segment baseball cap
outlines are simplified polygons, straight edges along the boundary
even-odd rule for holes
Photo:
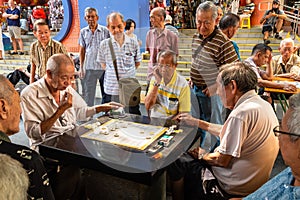
[[[280,4],[280,1],[278,0],[273,0],[273,4],[276,3],[276,4]]]

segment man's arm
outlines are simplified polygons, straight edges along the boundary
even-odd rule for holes
[[[44,134],[51,129],[51,128],[57,120],[68,108],[72,107],[72,96],[71,94],[66,92],[65,95],[65,100],[62,101],[60,106],[59,106],[57,110],[50,118],[46,120],[41,122],[40,126],[41,130],[41,134],[43,135]]]
[[[215,153],[209,153],[204,155],[202,159],[208,163],[209,165],[214,166],[224,167],[224,168],[228,167],[229,164],[233,157],[231,155],[227,155],[217,152],[213,152]]]
[[[179,120],[183,122],[188,125],[193,126],[199,127],[200,128],[214,135],[219,136],[221,132],[223,126],[219,124],[215,124],[211,123],[201,120],[195,118],[190,115],[191,114],[186,113],[182,113],[178,115],[173,119],[175,120]]]
[[[34,82],[35,82],[36,66],[33,62],[31,62],[31,66],[30,73],[31,73],[30,78],[30,84]]]
[[[147,111],[148,112],[155,103],[156,103],[158,91],[159,85],[156,84],[149,88],[150,91],[145,98],[145,107]]]
[[[79,76],[80,78],[84,78],[85,74],[84,64],[85,56],[85,48],[81,46],[80,45],[79,54],[80,65]]]
[[[297,89],[295,85],[284,82],[282,83],[277,83],[272,81],[260,79],[258,79],[258,86],[272,88],[278,89],[282,89],[288,91],[294,91],[294,93]]]

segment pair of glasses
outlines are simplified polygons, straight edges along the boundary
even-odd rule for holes
[[[280,130],[280,126],[276,126],[273,130],[274,134],[276,135],[274,136],[279,136],[280,134],[284,134],[289,135],[296,136],[300,137],[300,134],[293,133],[282,131]]]

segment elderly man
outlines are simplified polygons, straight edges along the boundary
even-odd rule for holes
[[[102,69],[100,64],[96,62],[97,53],[99,50],[101,41],[110,37],[109,32],[106,27],[102,26],[97,23],[99,18],[97,9],[89,7],[85,8],[85,19],[88,24],[88,26],[81,29],[80,34],[79,40],[80,50],[80,64],[81,62],[80,68],[79,75],[82,80],[82,86],[84,98],[88,106],[93,106],[94,104],[95,94],[96,90],[97,80],[99,80],[101,91],[102,99],[102,103],[104,102],[103,99],[105,99],[105,95],[103,83],[104,81],[104,75],[105,71]]]
[[[46,76],[33,84],[30,85],[23,90],[21,96],[21,103],[23,111],[24,127],[27,134],[30,139],[31,148],[35,149],[37,144],[45,140],[46,138],[66,132],[75,128],[78,120],[84,120],[93,115],[102,111],[108,111],[122,105],[115,103],[110,103],[101,105],[97,105],[89,108],[84,101],[76,91],[70,86],[74,80],[75,69],[73,62],[70,57],[64,54],[56,54],[48,59],[47,65]]]
[[[103,40],[100,45],[97,60],[101,63],[102,67],[106,70],[104,81],[104,90],[106,94],[103,102],[106,103],[112,101],[119,102],[119,88],[118,81],[115,68],[115,63],[117,70],[119,79],[126,78],[131,78],[135,77],[136,70],[140,65],[141,60],[141,56],[138,42],[133,38],[131,38],[124,33],[125,25],[126,23],[122,14],[117,12],[113,12],[107,16],[107,26],[112,36],[111,38]],[[140,114],[139,105],[134,106],[129,106],[129,113],[136,114]],[[110,42],[116,58],[114,62],[110,46]]]
[[[268,45],[264,44],[258,44],[254,46],[252,50],[251,57],[248,58],[244,61],[251,65],[253,70],[257,75],[258,81],[258,86],[263,87],[267,87],[281,89],[289,91],[296,91],[296,86],[285,82],[281,83],[273,82],[269,80],[273,75],[273,69],[272,69],[270,64],[272,56],[271,55],[272,50]],[[263,66],[266,65],[266,71],[262,70],[259,68]]]
[[[53,55],[57,53],[63,53],[67,55],[69,55],[68,54],[64,46],[59,42],[52,39],[51,38],[51,32],[48,25],[46,21],[39,19],[41,20],[37,20],[34,24],[33,31],[34,35],[37,39],[38,40],[31,44],[30,51],[31,74],[30,79],[30,83],[36,82],[36,78],[40,79],[41,78],[46,74],[46,64],[48,59]]]
[[[178,38],[176,34],[175,34],[171,31],[165,28],[164,22],[166,17],[166,13],[165,9],[160,7],[155,7],[157,8],[152,9],[150,15],[150,20],[152,28],[152,29],[148,31],[146,38],[146,49],[150,54],[150,60],[148,66],[147,79],[148,83],[150,81],[152,76],[153,76],[153,69],[156,65],[157,61],[157,55],[159,51],[164,50],[171,50],[175,52],[178,56]]]
[[[265,44],[269,44],[270,42],[269,37],[272,32],[272,30],[275,35],[276,40],[277,39],[281,39],[283,38],[279,35],[279,31],[281,30],[283,23],[283,21],[286,17],[284,11],[279,9],[279,5],[280,1],[278,0],[273,0],[272,7],[272,9],[266,11],[263,17],[260,21],[261,24],[263,24],[262,34],[263,32],[263,39]]]
[[[230,40],[216,27],[217,17],[217,8],[211,1],[206,1],[198,6],[196,13],[196,23],[198,32],[193,36],[192,49],[193,54],[192,57],[192,64],[190,72],[191,82],[194,94],[197,96],[200,115],[200,119],[214,123],[223,124],[225,116],[225,110],[219,97],[216,93],[216,80],[220,66],[224,64],[233,62],[238,60],[238,57]],[[202,139],[201,146],[203,146],[205,139],[205,132],[202,132]],[[212,148],[213,148],[215,141],[212,141]]]
[[[20,99],[19,95],[16,91],[11,83],[2,75],[0,75],[0,116],[0,153],[6,154],[19,161],[23,166],[26,170],[28,174],[30,182],[30,186],[28,189],[28,198],[33,199],[54,199],[53,193],[49,183],[49,179],[45,168],[42,160],[38,153],[32,150],[27,147],[11,143],[9,136],[19,132],[20,115],[21,115]]]
[[[227,13],[229,14],[226,14],[221,18],[219,23],[219,27],[224,34],[230,39],[235,35],[239,27],[240,19],[241,18],[237,15],[232,13]],[[232,40],[231,41],[232,43],[239,59],[240,61],[241,59],[239,51],[239,48],[236,42]]]
[[[145,99],[145,106],[151,117],[167,118],[176,116],[178,113],[189,112],[191,108],[190,101],[190,90],[187,82],[184,77],[180,76],[176,71],[177,62],[176,53],[169,50],[164,51],[160,51],[158,54],[158,65],[154,69],[154,76],[151,81],[149,91]]]
[[[217,80],[217,92],[226,108],[233,109],[223,126],[194,118],[185,113],[179,115],[178,119],[189,125],[196,126],[220,137],[220,144],[213,153],[206,153],[202,148],[197,148],[189,152],[191,155],[185,155],[175,162],[168,170],[170,176],[173,183],[173,191],[174,199],[191,199],[215,199],[224,198],[226,199],[239,196],[245,196],[253,192],[268,180],[275,160],[278,153],[278,141],[273,132],[273,128],[278,126],[278,120],[270,104],[259,97],[255,91],[257,82],[257,78],[250,66],[240,62],[237,62],[225,65],[221,68]],[[187,189],[184,196],[183,187],[185,183]]]
[[[284,170],[276,176],[270,180],[260,188],[256,191],[243,199],[247,200],[254,199],[252,200],[261,199],[286,199],[293,200],[300,199],[300,176],[299,178],[300,170],[300,123],[300,94],[295,94],[289,98],[289,104],[290,106],[282,120],[281,127],[277,126],[274,130],[275,135],[279,137],[279,144],[282,156],[285,163],[289,167]]]
[[[291,78],[295,78],[299,76],[300,74],[300,57],[293,53],[295,48],[294,43],[294,42],[291,38],[287,38],[283,40],[282,40],[279,47],[280,55],[279,55],[272,57],[271,66],[273,69],[273,74],[276,76],[286,77]]]

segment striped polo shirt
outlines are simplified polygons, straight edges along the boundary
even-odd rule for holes
[[[215,35],[212,37],[208,36],[208,40],[201,49],[201,45],[204,40],[202,36],[197,33],[193,36],[192,48],[193,56],[192,60],[192,64],[190,72],[191,79],[196,86],[200,87],[205,85],[210,86],[216,83],[217,75],[218,77],[219,67],[225,64],[233,62],[238,61],[238,57],[234,48],[231,42],[219,29],[215,29],[213,33],[211,33]],[[201,50],[196,50],[200,47]]]
[[[125,39],[122,46],[119,45],[116,40],[112,36],[112,45],[115,53],[117,64],[118,74],[120,79],[125,78],[131,78],[135,77],[136,69],[135,64],[141,61],[141,56],[139,46],[137,42],[134,38],[131,38],[124,34]],[[104,81],[104,90],[106,94],[113,95],[119,95],[119,87],[112,58],[111,52],[109,46],[109,38],[102,41],[97,55],[97,62],[106,64],[106,71]]]
[[[170,82],[166,85],[165,85],[163,80],[162,80],[158,89],[158,93],[156,102],[152,108],[151,107],[151,112],[150,117],[166,118],[174,116],[180,112],[190,112],[191,108],[190,93],[190,89],[186,80],[183,76],[177,74],[176,69]],[[155,79],[156,78],[152,77],[149,90],[150,92],[153,88],[153,86]]]

